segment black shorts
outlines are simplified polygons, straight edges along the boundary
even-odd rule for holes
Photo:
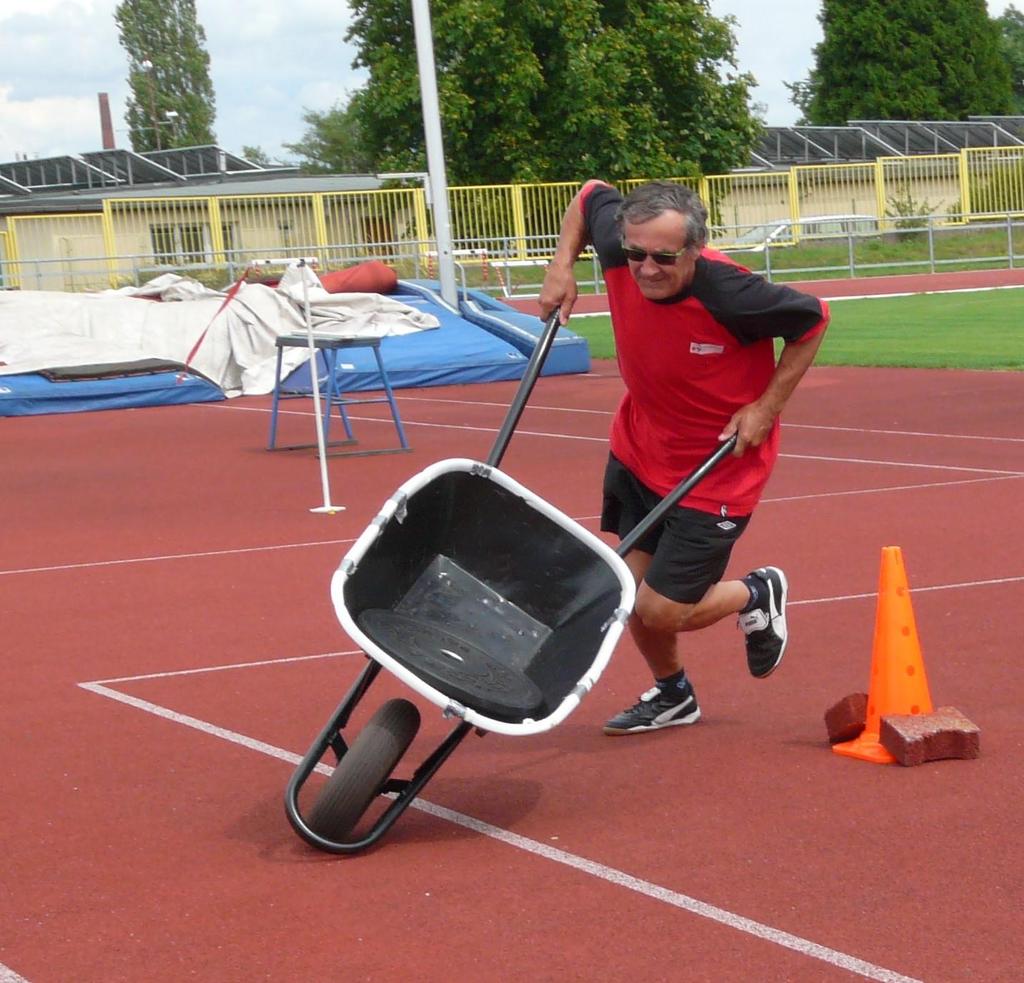
[[[653,555],[653,560],[644,579],[654,591],[679,603],[696,604],[709,588],[722,579],[735,543],[749,523],[750,516],[724,517],[686,507],[676,507],[635,545],[635,549]],[[644,485],[613,455],[609,454],[604,480],[601,531],[617,534],[622,540],[663,498]]]

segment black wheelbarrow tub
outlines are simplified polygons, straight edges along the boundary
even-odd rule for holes
[[[343,559],[332,580],[331,596],[341,625],[365,653],[443,711],[478,728],[513,735],[546,732],[566,718],[598,680],[612,655],[634,602],[635,584],[622,558],[602,540],[495,467],[466,459],[450,459],[432,465],[402,484]]]

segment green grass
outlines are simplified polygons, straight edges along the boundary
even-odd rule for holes
[[[817,365],[887,366],[997,370],[1024,370],[1024,288],[970,293],[927,294],[902,297],[832,301],[832,322],[817,358]],[[572,318],[569,327],[588,340],[593,358],[614,358],[610,318],[606,316]]]
[[[890,275],[930,272],[934,261],[936,270],[949,271],[1006,267],[1009,242],[1006,229],[950,227],[935,229],[930,253],[927,233],[908,230],[855,239],[853,245],[853,264],[856,275]],[[846,238],[827,240],[807,240],[796,245],[772,248],[771,265],[773,278],[780,281],[849,277],[850,243]],[[757,272],[765,272],[764,253],[733,252],[734,259]],[[1014,252],[1019,255],[1024,239],[1018,223],[1014,237]]]

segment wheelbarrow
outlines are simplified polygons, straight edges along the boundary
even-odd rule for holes
[[[566,718],[600,678],[623,631],[635,599],[634,580],[622,557],[735,447],[735,437],[725,442],[658,504],[615,550],[498,468],[559,327],[557,310],[545,325],[486,463],[461,458],[437,462],[404,483],[390,498],[342,560],[331,581],[331,596],[340,624],[367,656],[367,663],[292,775],[285,793],[286,815],[297,834],[316,849],[339,854],[356,853],[379,841],[465,737],[472,732],[526,735],[548,731]],[[451,730],[406,779],[392,774],[418,731],[421,715],[415,703],[401,697],[384,702],[349,744],[344,732],[352,714],[384,668],[454,721]],[[337,762],[305,816],[298,807],[300,789],[330,751]],[[353,832],[378,795],[391,798],[367,830]]]

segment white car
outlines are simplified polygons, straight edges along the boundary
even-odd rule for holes
[[[863,214],[807,216],[796,221],[788,219],[779,219],[752,227],[744,231],[733,240],[733,244],[723,247],[728,249],[741,248],[747,251],[763,251],[768,243],[791,244],[804,238],[831,238],[840,236],[874,234],[880,231],[877,217]]]

